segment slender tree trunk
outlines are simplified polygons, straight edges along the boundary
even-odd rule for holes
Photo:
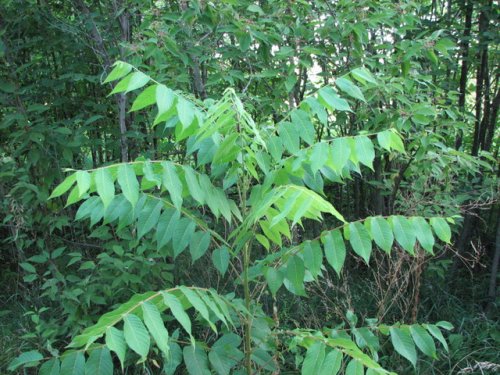
[[[465,14],[465,25],[461,43],[462,55],[462,60],[460,80],[459,87],[459,97],[458,104],[459,108],[463,113],[465,110],[466,89],[469,67],[468,63],[469,55],[469,40],[471,33],[472,20],[473,8],[473,0],[468,0],[464,8]],[[455,147],[457,150],[461,147],[463,139],[463,135],[461,131],[460,131],[456,138]]]
[[[495,245],[495,250],[493,259],[491,267],[490,280],[489,284],[488,295],[489,301],[488,310],[491,310],[495,301],[497,294],[497,281],[498,271],[500,259],[500,220],[497,219],[497,225]]]

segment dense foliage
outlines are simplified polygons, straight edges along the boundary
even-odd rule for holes
[[[0,4],[0,188],[2,285],[6,286],[0,312],[0,369],[43,374],[182,373],[197,374],[262,373],[345,374],[410,373],[498,372],[498,325],[493,318],[498,311],[497,278],[500,255],[497,190],[498,164],[498,15],[493,1],[202,1],[73,0],[44,2],[9,0]]]

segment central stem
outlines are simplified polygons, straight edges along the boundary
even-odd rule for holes
[[[252,318],[250,310],[250,306],[251,298],[250,293],[248,276],[248,272],[250,261],[250,247],[248,242],[244,248],[243,257],[244,255],[243,266],[244,277],[243,284],[244,290],[245,306],[247,310],[247,314],[244,327],[245,345],[245,365],[247,373],[249,375],[252,373],[251,355],[252,354],[251,341],[251,330]]]
[[[248,274],[250,265],[251,247],[251,240],[247,240],[243,249],[243,282],[245,305],[247,312],[244,324],[244,335],[245,357],[245,366],[247,375],[252,375],[252,366],[251,357],[252,353],[251,340],[251,336],[252,316],[250,307],[251,303],[251,299]],[[249,182],[244,176],[240,190],[241,204],[241,210],[244,217],[246,216],[247,208],[247,204],[246,202]]]

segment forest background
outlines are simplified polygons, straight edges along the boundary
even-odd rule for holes
[[[103,216],[103,207],[87,204],[96,190],[106,207],[106,193],[93,184],[100,168],[117,164],[164,160],[204,172],[215,185],[200,185],[230,198],[244,212],[248,206],[234,190],[241,171],[248,172],[247,189],[257,186],[274,164],[282,166],[291,182],[317,194],[311,199],[332,204],[349,224],[370,217],[386,218],[397,241],[390,241],[389,251],[371,251],[371,241],[383,248],[374,234],[359,247],[350,239],[353,255],[340,262],[329,257],[316,275],[308,265],[301,280],[292,280],[292,270],[303,273],[297,262],[286,259],[285,275],[253,267],[263,278],[250,281],[260,293],[258,307],[268,318],[264,331],[279,326],[283,332],[305,327],[317,329],[370,323],[407,324],[446,321],[453,325],[433,358],[422,357],[412,362],[411,343],[397,347],[394,337],[372,344],[353,331],[353,342],[385,367],[404,374],[493,373],[499,369],[498,276],[500,230],[498,194],[498,109],[500,102],[498,54],[499,2],[490,0],[355,1],[191,0],[156,1],[136,0],[3,0],[0,4],[0,276],[0,373],[10,367],[23,374],[19,364],[38,364],[41,358],[57,357],[74,338],[104,314],[137,294],[177,285],[212,287],[224,295],[245,295],[238,276],[246,275],[245,252],[235,253],[208,243],[203,249],[186,242],[192,254],[171,249],[162,254],[156,233],[139,213],[127,223],[126,212],[116,213],[117,224]],[[256,152],[255,160],[241,156],[245,137],[222,131],[221,142],[196,144],[168,116],[189,130],[192,123],[204,124],[194,108],[207,111],[222,99],[233,102],[238,125],[242,115],[250,138],[262,134],[269,159]],[[265,346],[267,351],[247,360],[234,353],[247,371],[305,371],[306,360],[317,347],[301,340],[272,347],[254,338],[241,347]],[[311,211],[300,224],[276,233],[262,225],[255,246],[255,254],[270,262],[268,254],[320,236],[335,220],[311,221],[320,217]],[[229,239],[238,210],[231,206],[226,216],[223,206],[192,205],[189,209],[212,226],[212,238]],[[327,162],[299,152],[308,145],[319,151],[332,139],[352,139],[354,146],[341,167]],[[449,218],[444,229],[431,222],[437,242],[428,252],[423,239],[404,221],[398,233],[401,217]],[[163,118],[146,106],[155,104],[163,114],[158,92],[133,92],[152,80],[176,95],[177,111]],[[137,358],[126,357],[127,373],[157,373],[162,366],[159,351],[136,366]],[[190,312],[196,337],[210,346],[217,338],[197,313]],[[68,176],[68,170],[90,170],[92,174],[71,174],[76,186],[68,198],[54,188]],[[187,200],[188,186],[179,195],[166,183],[167,201],[177,209]],[[222,374],[212,357],[196,351],[184,355]],[[286,161],[296,158],[307,165],[301,174]],[[133,70],[144,82],[117,81]],[[133,203],[120,178],[128,171],[116,172],[124,196]],[[300,222],[275,205],[289,224]],[[179,361],[177,371],[200,372]],[[352,366],[344,358],[342,371],[359,371]],[[199,243],[205,240],[193,230],[189,234]],[[169,320],[168,331],[184,325]],[[137,208],[151,219],[155,211]],[[134,174],[147,181],[146,170]],[[238,333],[246,332],[245,317]],[[35,357],[17,357],[24,351]],[[303,331],[292,333],[303,340]],[[237,371],[239,361],[229,363]],[[116,77],[106,78],[113,69]]]

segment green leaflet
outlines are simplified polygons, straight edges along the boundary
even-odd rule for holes
[[[186,313],[181,303],[178,298],[174,295],[170,293],[166,292],[162,292],[165,304],[170,308],[172,313],[175,318],[181,325],[187,333],[191,336],[191,322],[189,317]]]
[[[128,314],[123,317],[124,325],[124,337],[127,344],[132,350],[141,356],[141,360],[145,360],[148,354],[150,346],[150,337],[146,328],[140,318],[133,314]]]
[[[212,261],[216,268],[223,277],[226,272],[229,264],[230,256],[227,246],[223,246],[219,248],[214,250],[212,254]]]
[[[49,198],[50,199],[52,199],[60,196],[68,191],[76,181],[76,173],[74,173],[65,178],[53,191]]]
[[[159,349],[164,353],[165,357],[168,357],[169,353],[169,346],[168,342],[169,336],[168,332],[165,327],[162,319],[160,313],[155,305],[148,301],[147,301],[142,304],[143,318],[144,322],[149,331],[151,335],[154,339]]]
[[[367,82],[372,83],[376,85],[378,84],[377,80],[375,78],[369,70],[363,67],[353,69],[350,73],[356,80],[362,83],[366,83]]]
[[[335,349],[328,352],[325,358],[321,369],[318,375],[336,375],[340,369],[342,363],[343,355],[341,351]]]
[[[183,352],[184,362],[188,371],[189,375],[210,375],[210,371],[208,368],[208,359],[206,353],[200,345],[195,346],[191,345],[184,347]]]
[[[166,209],[161,215],[158,221],[156,232],[157,249],[159,249],[166,245],[172,238],[178,221],[180,220],[180,212],[176,210],[171,208],[172,209]]]
[[[369,138],[365,136],[358,136],[354,137],[356,157],[359,162],[373,170],[373,162],[375,155],[373,144]]]
[[[173,233],[172,240],[172,244],[174,251],[174,259],[187,247],[192,238],[196,228],[196,223],[187,218],[183,218],[178,220],[175,226]]]
[[[435,325],[427,324],[422,325],[428,330],[430,334],[436,338],[443,346],[448,353],[449,349],[446,341],[438,327]]]
[[[317,375],[322,367],[325,357],[325,344],[322,342],[316,342],[311,345],[308,349],[302,365],[301,374],[304,375]]]
[[[113,178],[108,168],[101,168],[95,171],[93,175],[96,187],[97,192],[101,198],[105,209],[109,206],[115,195],[115,187]]]
[[[86,171],[81,170],[76,172],[76,180],[78,189],[78,193],[80,197],[88,191],[91,185],[91,175]]]
[[[384,218],[380,217],[373,217],[365,221],[365,225],[369,231],[373,239],[378,246],[387,253],[390,254],[393,244],[394,238],[392,230],[390,225]]]
[[[438,217],[434,217],[430,219],[430,223],[434,231],[440,240],[441,239],[443,242],[450,243],[451,239],[451,231],[449,226],[445,219]]]
[[[182,195],[183,186],[177,174],[175,165],[173,163],[166,161],[161,163],[163,169],[162,182],[168,191],[173,204],[179,210],[181,209],[183,200]]]
[[[279,128],[279,135],[282,142],[284,146],[292,155],[296,155],[299,151],[300,147],[300,138],[298,130],[294,124],[289,122],[284,121],[280,123]]]
[[[299,135],[307,144],[311,145],[314,143],[315,131],[314,127],[310,120],[309,114],[304,111],[300,109],[296,109],[291,112],[291,120],[295,125],[295,127],[298,131]]]
[[[283,284],[284,276],[281,272],[273,267],[268,267],[264,274],[266,281],[273,296],[274,297],[279,289]]]
[[[315,174],[319,169],[323,167],[328,160],[330,152],[329,145],[325,142],[317,142],[313,147],[312,151],[310,155],[309,160],[313,174]]]
[[[45,362],[40,366],[39,375],[59,375],[60,373],[60,362],[58,358],[55,358]]]
[[[342,77],[335,79],[335,83],[338,88],[350,96],[363,101],[366,102],[366,100],[363,95],[360,89],[353,82],[346,78]]]
[[[178,98],[177,106],[176,106],[179,119],[182,125],[182,129],[187,129],[193,122],[195,118],[195,110],[193,105],[185,99],[181,97]]]
[[[190,244],[189,248],[193,263],[198,259],[204,255],[208,249],[211,240],[211,236],[209,232],[203,232],[199,231],[194,233],[192,238]]]
[[[290,282],[291,290],[294,294],[302,296],[306,295],[304,287],[304,282],[305,270],[303,261],[297,256],[291,256],[288,260],[286,264],[286,279]]]
[[[217,340],[212,347],[208,355],[211,366],[216,371],[218,375],[229,375],[232,367],[234,367],[242,359],[244,355],[238,348],[240,345],[242,340],[239,336],[233,333],[228,333]]]
[[[339,229],[327,232],[322,235],[321,239],[323,243],[324,247],[325,256],[330,265],[331,265],[339,277],[345,260],[346,254],[346,250],[344,240]]]
[[[380,146],[390,152],[392,147],[392,143],[391,136],[392,132],[390,130],[387,130],[377,133],[377,140]]]
[[[196,292],[184,286],[180,286],[179,288],[196,311],[198,311],[203,318],[210,326],[213,331],[217,334],[217,330],[215,325],[210,318],[208,309],[206,305]]]
[[[10,371],[12,371],[23,365],[31,364],[31,365],[38,362],[43,359],[43,357],[38,351],[34,350],[33,351],[25,352],[21,354],[16,358],[9,364],[8,369]]]
[[[436,347],[434,341],[427,331],[420,325],[415,324],[410,326],[411,335],[417,347],[426,355],[432,358],[437,359]]]
[[[106,331],[106,335],[105,340],[106,345],[111,351],[115,352],[120,362],[122,368],[123,370],[125,360],[126,350],[127,348],[123,332],[114,327],[108,327]]]
[[[416,237],[413,228],[407,218],[400,216],[390,216],[389,220],[393,228],[394,234],[397,241],[401,246],[405,250],[410,254],[414,255],[414,248]]]
[[[144,205],[138,214],[137,229],[137,236],[139,239],[147,233],[152,229],[157,226],[161,211],[163,207],[163,202],[152,198],[147,199]]]
[[[351,154],[351,149],[349,145],[348,139],[344,138],[337,138],[332,141],[331,146],[331,157],[330,162],[335,172],[340,174],[347,163]]]
[[[130,112],[137,111],[154,104],[157,102],[156,95],[157,86],[156,84],[148,87],[141,92],[134,101],[130,110]]]
[[[131,203],[134,208],[139,198],[139,184],[136,177],[134,170],[132,166],[128,164],[121,164],[118,169],[118,173],[117,178],[119,184],[122,190],[123,194],[130,203]]]
[[[104,347],[105,348],[97,348],[91,351],[89,357],[85,366],[85,375],[113,375],[113,364],[110,352],[108,348]]]
[[[132,65],[122,61],[118,61],[113,64],[114,68],[113,69],[104,81],[103,83],[107,83],[121,78],[128,74],[132,69]]]
[[[368,232],[362,224],[358,222],[354,222],[349,224],[349,240],[353,250],[357,254],[362,257],[368,265],[369,261],[372,249],[372,244],[370,236]]]
[[[319,102],[329,110],[348,111],[352,111],[349,105],[345,99],[339,97],[337,93],[329,86],[326,86],[318,91]]]
[[[175,95],[173,91],[164,85],[161,84],[156,86],[156,102],[158,109],[158,116],[159,116],[170,109],[174,103],[175,99]]]
[[[323,258],[323,254],[320,246],[318,241],[307,241],[303,243],[302,250],[303,259],[305,267],[310,271],[311,275],[315,278],[321,274],[321,269]]]
[[[410,334],[408,327],[396,328],[398,327],[391,327],[390,330],[391,341],[395,350],[401,355],[407,359],[412,363],[415,368],[416,365],[417,355],[414,343]]]
[[[206,200],[206,192],[202,187],[195,172],[191,167],[187,166],[183,166],[185,180],[190,194],[193,198],[201,204],[204,204]]]
[[[73,352],[69,354],[64,356],[61,365],[60,369],[60,373],[66,375],[85,375],[85,360],[83,352],[79,351],[77,352]]]
[[[150,79],[147,75],[141,72],[135,72],[130,75],[130,77],[125,92],[126,93],[133,91],[142,87],[148,83]]]
[[[429,253],[433,254],[433,247],[435,242],[433,234],[430,226],[424,218],[420,217],[410,217],[410,223],[413,228],[415,234],[421,246]]]
[[[347,364],[345,375],[364,375],[364,369],[363,365],[360,361],[353,359]]]

